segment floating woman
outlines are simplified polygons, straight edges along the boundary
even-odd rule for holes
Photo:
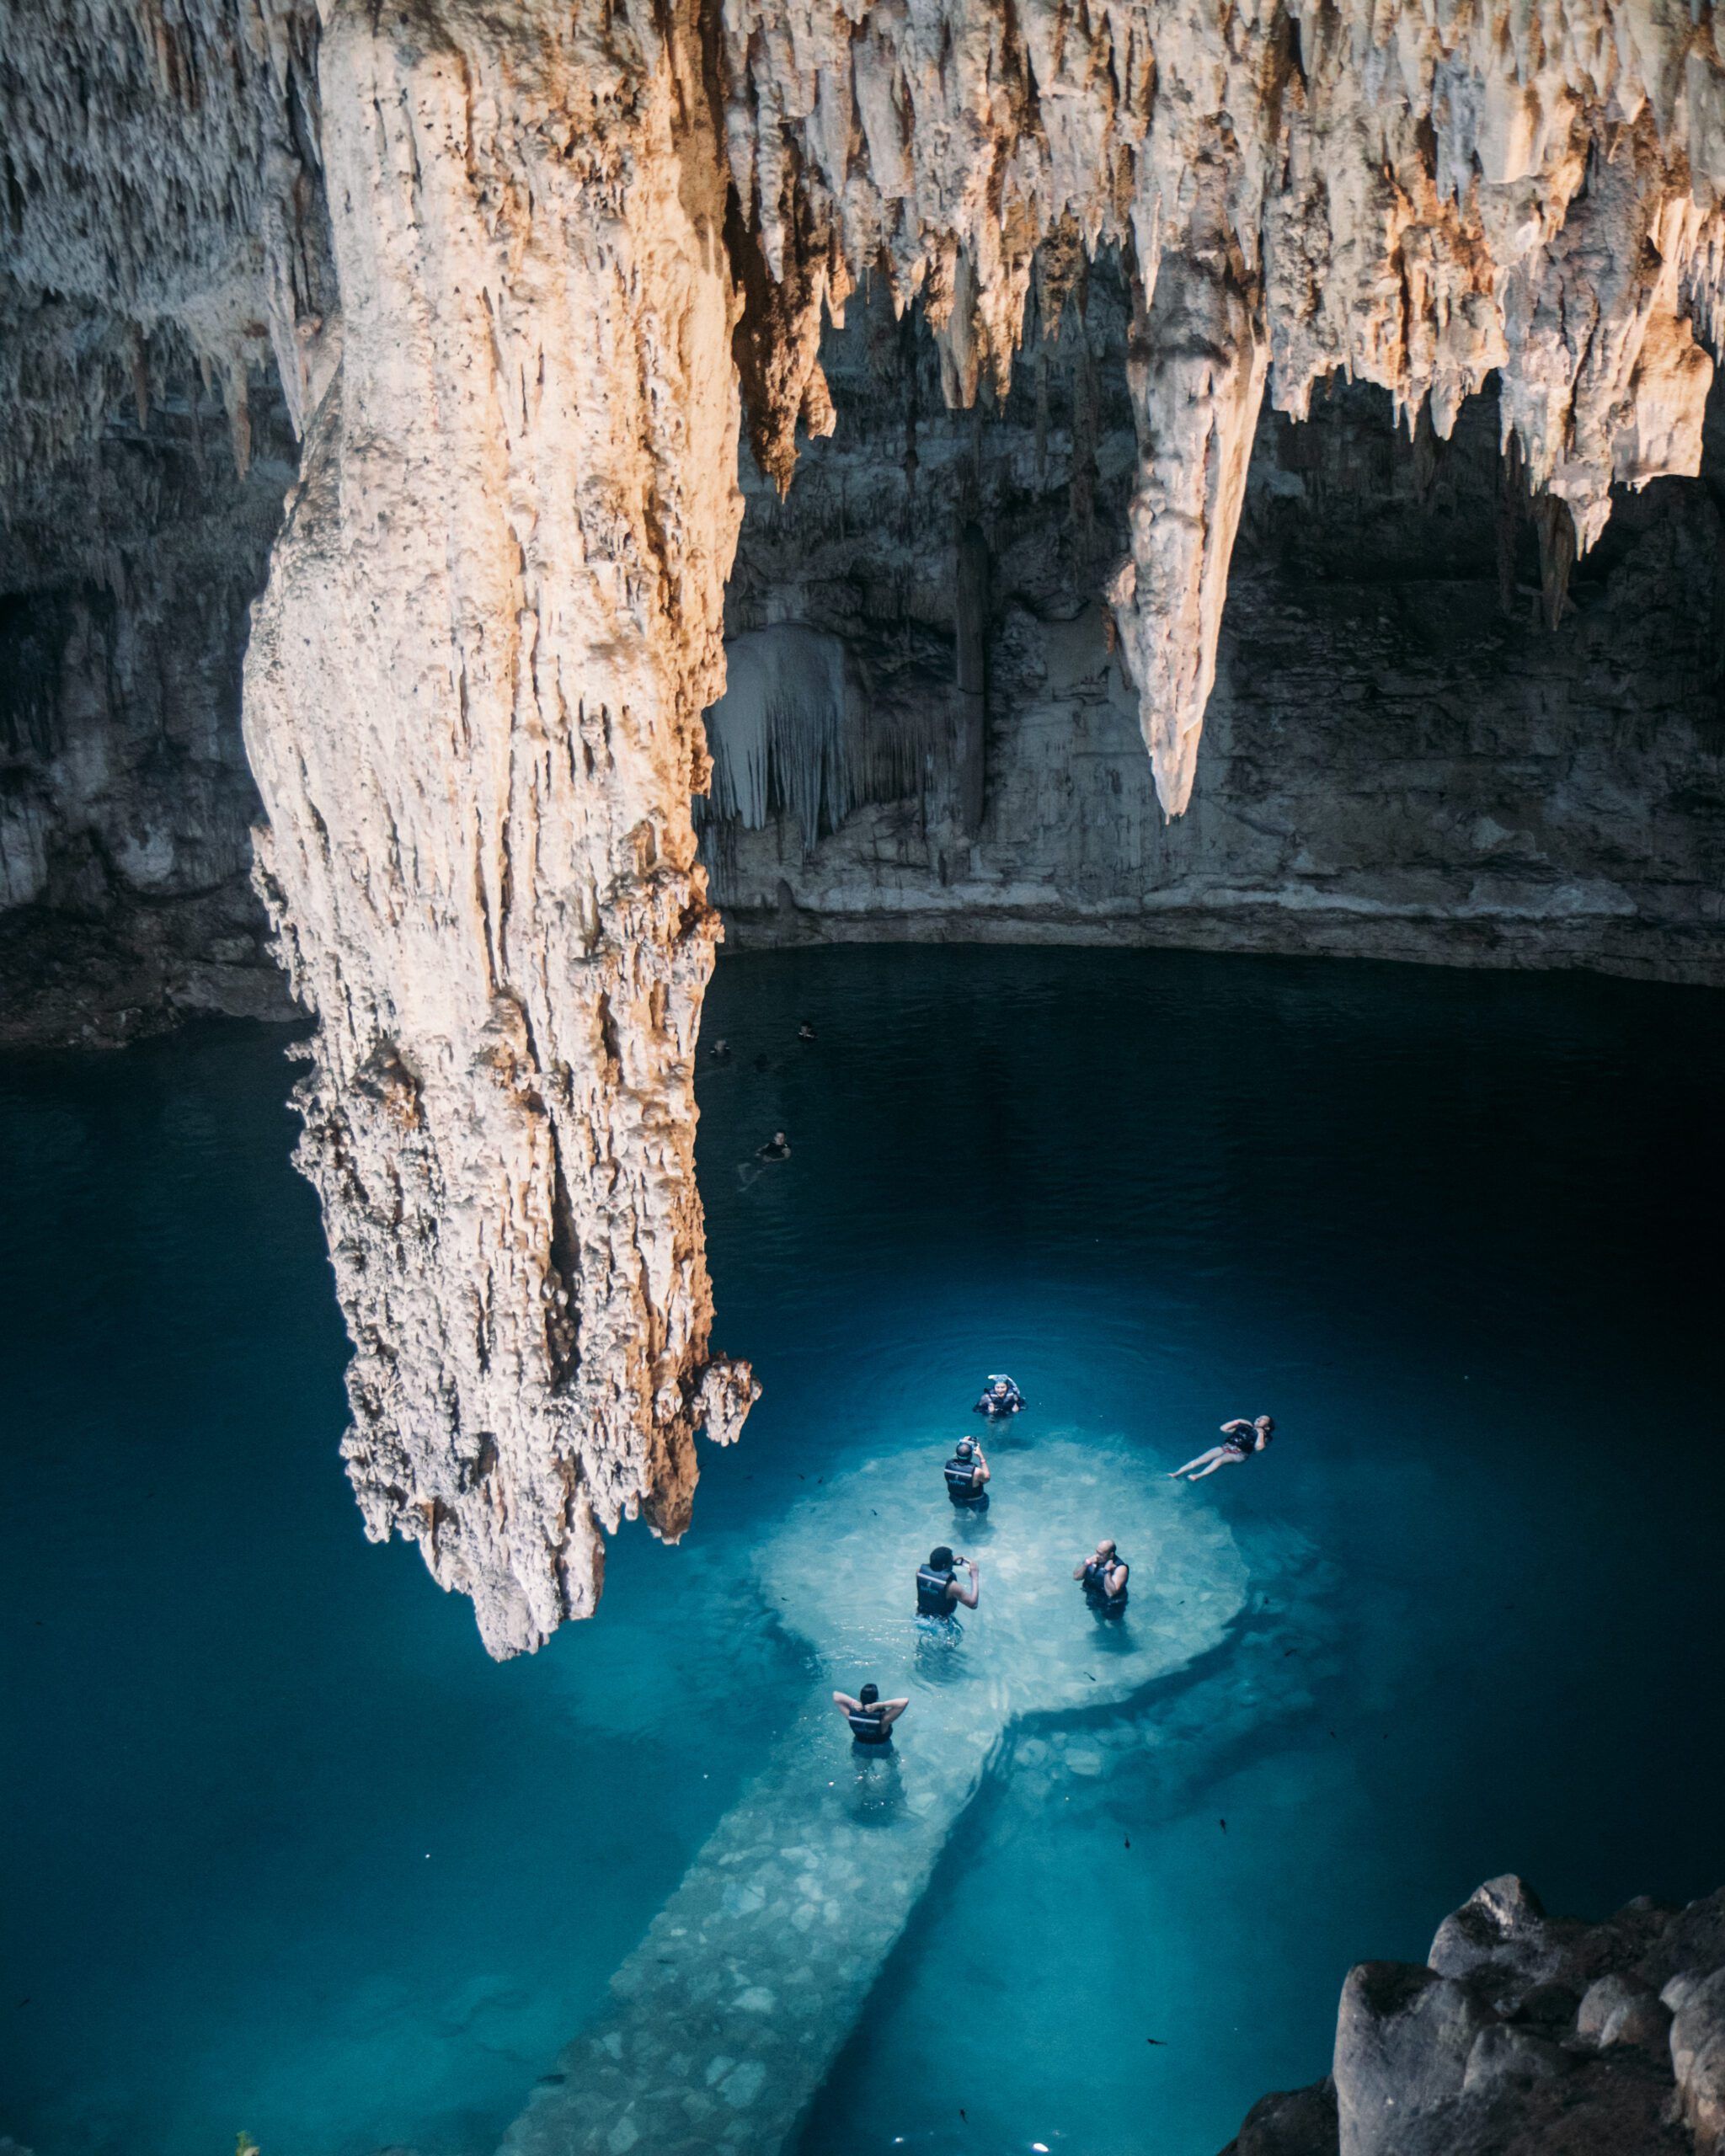
[[[1224,1444],[1210,1449],[1169,1473],[1172,1480],[1184,1476],[1190,1482],[1203,1479],[1223,1465],[1239,1463],[1265,1449],[1271,1441],[1275,1428],[1273,1417],[1263,1415],[1248,1422],[1242,1417],[1221,1425]]]

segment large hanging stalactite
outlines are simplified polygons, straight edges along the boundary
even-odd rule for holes
[[[687,1523],[697,1427],[731,1438],[753,1394],[746,1367],[707,1357],[711,1310],[693,1167],[692,1056],[718,926],[696,859],[689,798],[708,782],[699,715],[720,686],[719,610],[739,517],[733,285],[721,237],[724,199],[687,11],[546,8],[510,19],[453,1],[413,12],[339,8],[323,36],[324,147],[346,323],[341,382],[321,410],[254,629],[248,674],[246,736],[270,821],[258,837],[260,878],[297,991],[319,1017],[301,1160],[319,1189],[354,1353],[348,1460],[371,1532],[415,1537],[438,1579],[471,1595],[494,1653],[530,1648],[596,1601],[605,1529],[639,1508],[669,1536]]]

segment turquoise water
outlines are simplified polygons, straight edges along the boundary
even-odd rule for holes
[[[1011,1368],[1033,1405],[999,1447],[993,1534],[1010,1532],[1013,1455],[1071,1443],[1124,1476],[1197,1452],[1225,1415],[1273,1411],[1280,1435],[1268,1457],[1178,1492],[1238,1550],[1250,1591],[1225,1641],[1134,1696],[1004,1740],[814,2102],[804,2156],[911,2148],[1209,2156],[1259,2092],[1323,2070],[1341,1973],[1359,1956],[1423,1953],[1437,1919],[1485,1876],[1513,1866],[1578,1911],[1718,1885],[1722,1637],[1715,1587],[1725,1475],[1714,1424],[1724,1138],[1715,1102],[1725,1002],[1626,984],[1145,953],[852,950],[727,960],[708,1005],[736,1059],[703,1069],[701,1155],[724,1346],[754,1356],[768,1388],[739,1449],[707,1454],[695,1529],[681,1550],[624,1536],[599,1620],[500,1669],[409,1550],[367,1546],[337,1464],[344,1348],[310,1195],[292,1174],[280,1037],[215,1028],[106,1059],[0,1064],[0,1538],[7,1647],[0,2126],[44,2156],[225,2156],[243,2128],[271,2156],[482,2156],[585,2021],[708,1838],[804,1725],[826,1674],[807,1547],[760,1575],[810,1492],[953,1428],[985,1369]],[[741,1164],[779,1126],[793,1157],[756,1176]]]

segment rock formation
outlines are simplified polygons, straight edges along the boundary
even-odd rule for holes
[[[688,802],[708,782],[699,715],[719,690],[722,595],[739,515],[732,290],[692,23],[648,10],[591,23],[346,9],[323,43],[323,144],[344,313],[343,368],[314,423],[247,660],[246,737],[268,813],[258,870],[296,993],[319,1017],[302,1160],[321,1193],[354,1353],[347,1457],[370,1532],[419,1539],[436,1577],[470,1594],[494,1653],[530,1648],[597,1601],[605,1529],[638,1510],[673,1538],[689,1518],[697,1427],[729,1440],[753,1396],[747,1369],[705,1358],[711,1309],[694,1178],[692,1062],[717,928],[695,861]]]
[[[1349,1972],[1341,1999],[1332,2077],[1311,2089],[1267,2097],[1254,2107],[1225,2156],[1716,2156],[1725,2145],[1725,1892],[1676,1910],[1639,1899],[1598,1926],[1548,1918],[1525,1882],[1509,1876],[1488,1882],[1439,1927],[1426,1965],[1364,1963]]]
[[[1332,373],[1381,385],[1411,429],[1447,440],[1463,401],[1496,373],[1503,435],[1533,500],[1548,616],[1605,525],[1613,488],[1697,469],[1724,240],[1725,79],[1710,13],[1560,6],[1168,8],[1154,0],[723,0],[485,8],[467,0],[61,0],[13,15],[0,47],[6,481],[86,452],[123,394],[138,413],[195,377],[221,389],[238,473],[252,456],[251,380],[270,368],[305,450],[248,659],[246,736],[265,813],[259,877],[296,990],[318,1017],[304,1159],[321,1192],[355,1354],[350,1461],[371,1528],[416,1535],[439,1577],[473,1593],[495,1652],[533,1645],[596,1594],[601,1529],[638,1507],[672,1534],[687,1515],[695,1426],[732,1433],[751,1383],[705,1353],[710,1315],[692,1175],[690,1059],[714,936],[689,813],[709,777],[699,715],[721,690],[720,600],[736,539],[738,385],[760,468],[782,491],[804,435],[835,425],[820,334],[863,281],[924,311],[949,404],[1005,397],[1028,322],[1051,333],[1103,248],[1124,263],[1126,376],[1134,424],[1124,559],[1093,562],[1165,811],[1187,808],[1263,400],[1298,416]],[[972,515],[956,531],[959,828],[975,831],[985,808],[988,539]],[[1068,488],[1081,521],[1096,505],[1095,384],[1081,364]],[[840,800],[859,760],[836,736],[783,758]],[[879,727],[860,761],[900,766],[916,744],[916,717]]]
[[[716,787],[702,841],[731,947],[864,937],[1163,943],[1514,966],[1579,964],[1653,979],[1725,983],[1719,894],[1725,883],[1725,681],[1716,594],[1725,564],[1716,474],[1725,472],[1725,384],[1710,399],[1701,478],[1666,478],[1621,500],[1604,540],[1573,569],[1557,628],[1544,616],[1538,514],[1499,444],[1495,392],[1467,402],[1449,442],[1393,430],[1383,392],[1336,382],[1316,392],[1308,420],[1261,414],[1236,547],[1198,786],[1184,817],[1162,815],[1138,732],[1137,701],[1097,593],[1097,565],[1125,543],[1136,447],[1123,364],[1130,296],[1103,263],[1051,337],[1033,332],[1007,400],[988,416],[941,412],[933,339],[895,325],[883,293],[822,342],[841,428],[806,450],[788,500],[752,472],[726,617],[754,682],[761,644],[816,643],[845,674],[843,708],[804,670],[782,670],[777,691],[797,706],[770,737],[755,794]],[[807,825],[821,768],[840,781],[846,810]],[[730,693],[708,718],[722,776],[740,710]],[[980,657],[962,655],[960,620],[981,586]]]

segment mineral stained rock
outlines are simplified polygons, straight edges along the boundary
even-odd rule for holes
[[[1223,2156],[1715,2156],[1725,2144],[1725,1892],[1679,1910],[1638,1899],[1599,1925],[1549,1918],[1524,1881],[1507,1876],[1487,1882],[1440,1927],[1426,1966],[1369,1962],[1351,1971],[1342,1995],[1332,2077],[1311,2089],[1263,2100]]]
[[[307,441],[248,664],[246,737],[266,814],[259,876],[296,989],[319,1018],[306,1139],[355,1351],[350,1460],[370,1527],[416,1535],[439,1577],[472,1593],[494,1652],[531,1646],[595,1597],[602,1528],[638,1506],[670,1534],[687,1515],[695,1426],[733,1433],[752,1381],[706,1353],[710,1311],[692,1174],[690,1056],[714,937],[689,815],[709,776],[699,716],[721,689],[720,600],[737,533],[738,380],[762,470],[788,483],[797,436],[833,426],[820,331],[862,278],[923,303],[951,403],[1007,389],[1032,291],[1044,323],[1079,302],[1086,259],[1108,247],[1126,262],[1135,448],[1126,558],[1098,571],[1165,811],[1187,807],[1261,400],[1301,415],[1319,379],[1340,371],[1388,389],[1402,417],[1447,440],[1463,399],[1496,372],[1503,430],[1536,504],[1548,611],[1606,521],[1612,486],[1696,468],[1725,241],[1725,81],[1712,11],[1603,3],[1106,0],[53,0],[9,11],[0,48],[3,479],[70,451],[128,382],[142,414],[179,371],[220,382],[239,470],[251,455],[248,379],[270,365]],[[964,789],[974,823],[986,744],[972,712]],[[964,536],[972,614],[988,564]],[[1075,457],[1075,509],[1094,474]]]
[[[589,19],[351,8],[336,13],[323,41],[323,145],[345,321],[342,375],[314,422],[248,654],[245,732],[270,820],[258,839],[259,874],[296,992],[319,1016],[302,1161],[320,1191],[353,1356],[347,1458],[370,1532],[417,1538],[436,1577],[470,1595],[493,1653],[531,1648],[597,1601],[605,1529],[638,1510],[672,1538],[689,1518],[697,1427],[729,1439],[753,1396],[747,1369],[706,1356],[711,1308],[693,1168],[692,1057],[718,927],[695,857],[688,801],[708,779],[699,716],[719,690],[722,590],[740,514],[732,302],[715,148],[688,120],[705,108],[689,22],[646,8]]]

